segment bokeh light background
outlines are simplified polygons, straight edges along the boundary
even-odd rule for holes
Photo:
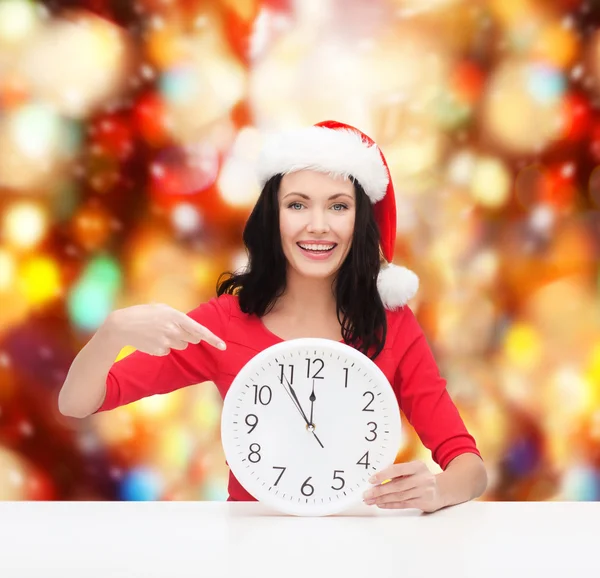
[[[226,498],[227,471],[219,440],[220,399],[214,385],[200,384],[83,420],[65,418],[57,411],[57,396],[74,356],[113,309],[156,300],[186,311],[213,297],[218,274],[244,264],[241,230],[259,191],[252,165],[267,131],[333,118],[359,126],[383,146],[398,191],[397,261],[419,273],[422,288],[412,305],[428,337],[452,394],[491,471],[487,500],[600,500],[600,305],[599,301],[600,181],[600,3],[587,0],[352,0],[102,0],[60,1],[0,0],[0,500],[216,500]],[[408,426],[399,459],[431,459]]]

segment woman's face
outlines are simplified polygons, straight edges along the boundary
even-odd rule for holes
[[[334,177],[308,169],[287,174],[282,178],[278,195],[280,215],[280,228],[283,250],[289,265],[302,276],[320,278],[327,278],[334,275],[343,262],[351,247],[355,218],[355,190],[351,181],[342,177]]]

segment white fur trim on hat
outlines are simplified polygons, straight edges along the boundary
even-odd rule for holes
[[[389,180],[387,170],[376,145],[370,146],[362,141],[360,134],[350,129],[335,129],[317,126],[276,133],[267,138],[258,161],[258,178],[262,187],[273,175],[284,174],[307,169],[347,177],[351,175],[356,178],[370,199],[371,203],[375,203],[385,196]]]
[[[378,290],[385,309],[394,310],[404,305],[417,293],[419,285],[419,277],[413,272],[405,267],[389,264],[386,266],[382,266],[377,281]]]

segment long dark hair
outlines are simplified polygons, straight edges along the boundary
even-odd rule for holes
[[[385,310],[377,289],[377,278],[380,268],[379,230],[374,218],[371,203],[359,182],[350,177],[355,189],[355,225],[351,247],[334,280],[334,290],[337,304],[336,313],[342,328],[342,336],[345,342],[375,360],[384,347],[387,331]],[[248,254],[248,266],[239,273],[224,272],[217,281],[217,295],[234,294],[238,296],[240,308],[243,312],[261,317],[269,311],[285,290],[287,261],[282,248],[279,225],[279,210],[278,193],[282,177],[281,173],[271,178],[265,185],[247,221],[242,237]]]

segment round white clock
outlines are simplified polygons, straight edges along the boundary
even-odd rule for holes
[[[368,357],[350,346],[329,339],[301,338],[282,342],[266,349],[251,359],[234,379],[224,400],[221,425],[222,442],[228,465],[242,486],[259,501],[281,512],[296,515],[328,515],[340,512],[362,499],[363,492],[371,486],[368,481],[371,475],[393,463],[400,446],[401,424],[398,402],[391,386],[384,374]]]

